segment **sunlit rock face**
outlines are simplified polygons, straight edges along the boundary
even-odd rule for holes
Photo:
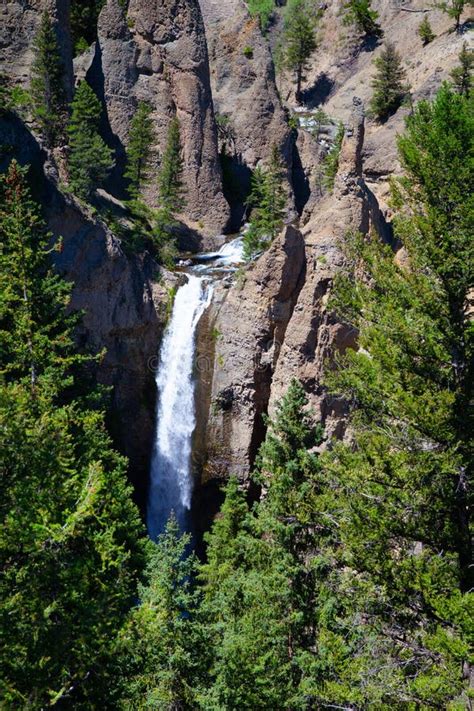
[[[131,120],[140,101],[145,101],[153,107],[152,117],[156,140],[153,147],[155,175],[166,144],[166,135],[171,118],[175,115],[179,118],[183,161],[183,190],[185,201],[182,218],[187,225],[201,235],[200,248],[210,248],[216,244],[214,238],[227,226],[229,209],[222,191],[222,178],[217,147],[217,136],[210,85],[206,40],[202,19],[197,0],[168,0],[163,3],[156,0],[131,0],[127,8],[118,0],[109,0],[99,16],[96,55],[88,76],[103,99],[106,109],[107,127],[122,162]],[[156,181],[151,179],[149,189],[145,196],[150,205],[156,205]]]

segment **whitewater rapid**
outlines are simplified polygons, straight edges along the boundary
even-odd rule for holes
[[[170,515],[173,510],[182,531],[189,528],[188,516],[190,511],[193,482],[193,475],[191,463],[192,447],[192,437],[196,424],[194,369],[196,330],[200,317],[210,302],[212,294],[212,286],[203,278],[189,273],[187,283],[179,288],[175,297],[172,313],[161,347],[159,365],[156,375],[157,395],[156,430],[151,465],[147,515],[147,525],[150,538],[155,539],[163,531]]]

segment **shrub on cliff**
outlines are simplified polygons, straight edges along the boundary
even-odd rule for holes
[[[70,148],[69,160],[70,182],[72,190],[82,199],[89,200],[96,189],[102,185],[114,165],[113,152],[105,143],[101,137],[98,129],[102,107],[94,92],[85,80],[80,82],[76,90],[72,104],[72,112],[68,127],[69,142]]]
[[[378,37],[382,36],[383,32],[380,26],[377,22],[378,17],[378,13],[371,8],[371,0],[349,0],[343,7],[345,13],[343,21],[345,25],[350,24],[355,25],[358,31],[368,36],[374,36]]]
[[[421,39],[424,47],[425,46],[433,41],[435,37],[435,35],[433,31],[427,15],[423,19],[418,28],[418,34]]]
[[[451,77],[456,90],[461,94],[467,97],[470,95],[473,82],[472,73],[474,65],[474,54],[473,50],[467,47],[467,43],[463,43],[463,46],[459,56],[459,65],[452,70]]]

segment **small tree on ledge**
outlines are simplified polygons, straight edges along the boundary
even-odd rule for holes
[[[406,75],[401,63],[401,59],[393,44],[387,43],[379,57],[374,60],[377,71],[372,83],[372,87],[374,91],[370,106],[371,113],[380,121],[385,121],[401,106],[409,91],[406,81]]]
[[[383,31],[377,21],[378,17],[378,13],[371,8],[371,0],[350,0],[344,4],[343,8],[346,12],[343,22],[347,25],[354,24],[360,32],[367,36],[372,36],[379,37],[383,35]]]

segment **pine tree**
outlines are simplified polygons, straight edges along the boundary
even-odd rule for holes
[[[334,144],[325,157],[323,167],[323,185],[327,190],[332,191],[334,187],[335,178],[337,174],[339,165],[339,158],[345,133],[344,125],[340,123],[336,134]]]
[[[463,42],[463,46],[459,56],[460,65],[452,70],[451,75],[454,85],[459,93],[467,97],[470,95],[473,83],[472,74],[472,70],[474,66],[474,52],[468,49],[467,44]]]
[[[171,267],[173,265],[176,252],[175,242],[173,237],[172,230],[176,222],[176,216],[183,208],[185,203],[183,193],[182,175],[183,165],[181,149],[179,121],[176,116],[170,121],[165,149],[163,155],[158,180],[158,198],[159,206],[155,216],[153,231],[153,236],[159,252],[161,261]]]
[[[39,378],[65,378],[65,369],[70,362],[72,340],[68,330],[78,321],[74,315],[66,316],[64,310],[70,291],[69,285],[51,270],[51,236],[46,230],[26,183],[26,169],[21,167],[13,160],[0,182],[0,233],[2,248],[0,255],[0,282],[2,286],[0,300],[0,372],[7,381],[28,379],[34,388]]]
[[[288,7],[285,17],[283,36],[283,66],[296,74],[296,86],[295,97],[298,104],[301,99],[301,87],[308,60],[316,48],[315,20],[313,11],[309,8],[304,0],[292,0]]]
[[[192,579],[196,569],[196,559],[194,554],[186,555],[190,542],[190,535],[180,536],[178,523],[173,516],[169,521],[165,531],[151,548],[146,573],[146,583],[139,586],[140,605],[132,611],[120,637],[118,651],[123,682],[119,707],[125,709],[140,709],[157,708],[167,711],[196,708],[196,679],[204,652],[201,648],[199,626],[195,616],[199,595],[193,585]]]
[[[435,35],[433,31],[427,15],[425,15],[423,19],[418,28],[418,34],[422,41],[423,47],[430,43],[435,39]]]
[[[64,87],[64,69],[60,53],[56,34],[48,12],[44,11],[41,17],[41,21],[38,32],[33,43],[34,58],[31,70],[31,96],[33,108],[33,115],[40,132],[46,143],[50,147],[54,146],[61,139],[65,123],[66,109],[66,99]]]
[[[149,179],[148,171],[149,163],[151,156],[151,150],[154,138],[153,123],[150,116],[152,109],[150,105],[145,102],[139,102],[136,112],[130,124],[129,139],[127,150],[127,166],[124,175],[129,181],[129,193],[132,198],[137,199],[140,194],[142,189],[147,183]]]
[[[105,4],[105,0],[75,0],[71,5],[71,33],[76,55],[82,52],[96,40],[97,32],[97,22],[100,11]]]
[[[72,112],[68,127],[70,147],[69,165],[71,186],[74,192],[82,199],[89,200],[97,187],[101,185],[114,166],[113,151],[108,147],[100,136],[98,130],[99,122],[102,109],[99,101],[92,89],[86,81],[81,81],[76,90],[72,104]]]
[[[454,19],[455,23],[455,31],[459,33],[460,27],[460,20],[465,7],[474,7],[474,0],[446,0],[448,1],[439,2],[435,5],[440,9],[447,14],[450,18]]]
[[[273,144],[269,165],[267,170],[257,167],[252,177],[251,184],[251,190],[247,203],[252,209],[249,228],[243,237],[244,253],[245,259],[250,259],[268,246],[282,228],[285,211],[286,197],[283,185],[284,175],[284,167],[277,147]]]
[[[348,238],[346,253],[347,275],[337,281],[335,306],[339,314],[359,329],[360,350],[347,352],[329,380],[334,391],[345,396],[352,405],[351,427],[354,439],[350,446],[339,443],[324,465],[332,472],[334,498],[337,503],[340,544],[353,586],[341,579],[338,596],[345,606],[340,617],[353,632],[346,640],[346,661],[341,666],[338,700],[363,706],[417,705],[421,708],[453,708],[462,703],[463,665],[468,667],[472,579],[468,490],[472,459],[471,422],[468,407],[472,385],[472,329],[465,309],[473,278],[472,235],[473,198],[464,191],[472,177],[473,119],[468,100],[444,85],[432,105],[421,101],[408,121],[406,134],[399,139],[399,152],[405,176],[394,188],[394,205],[399,209],[395,230],[407,253],[402,265],[396,261],[390,248],[373,236]],[[350,646],[356,643],[358,651],[350,659]],[[335,649],[342,651],[340,638]]]
[[[344,20],[344,24],[353,24],[357,27],[358,31],[365,34],[363,35],[380,37],[383,33],[381,28],[377,21],[378,17],[378,13],[371,8],[371,0],[349,0],[344,6],[345,13]]]
[[[132,602],[143,561],[142,525],[127,482],[125,460],[114,452],[105,431],[103,414],[96,409],[101,398],[80,379],[82,357],[75,352],[72,331],[77,319],[65,313],[70,287],[53,274],[49,265],[50,239],[25,182],[25,173],[14,161],[2,182],[0,200],[1,273],[0,330],[0,359],[3,378],[0,383],[0,467],[2,472],[0,549],[2,572],[2,630],[0,707],[41,709],[50,706],[81,708],[106,707],[114,664],[113,631],[119,629]]]
[[[406,80],[405,72],[401,64],[401,59],[393,44],[387,42],[379,57],[374,60],[377,71],[375,76],[372,81],[371,85],[374,91],[370,105],[371,111],[376,118],[381,121],[385,121],[400,107],[408,92]]]

